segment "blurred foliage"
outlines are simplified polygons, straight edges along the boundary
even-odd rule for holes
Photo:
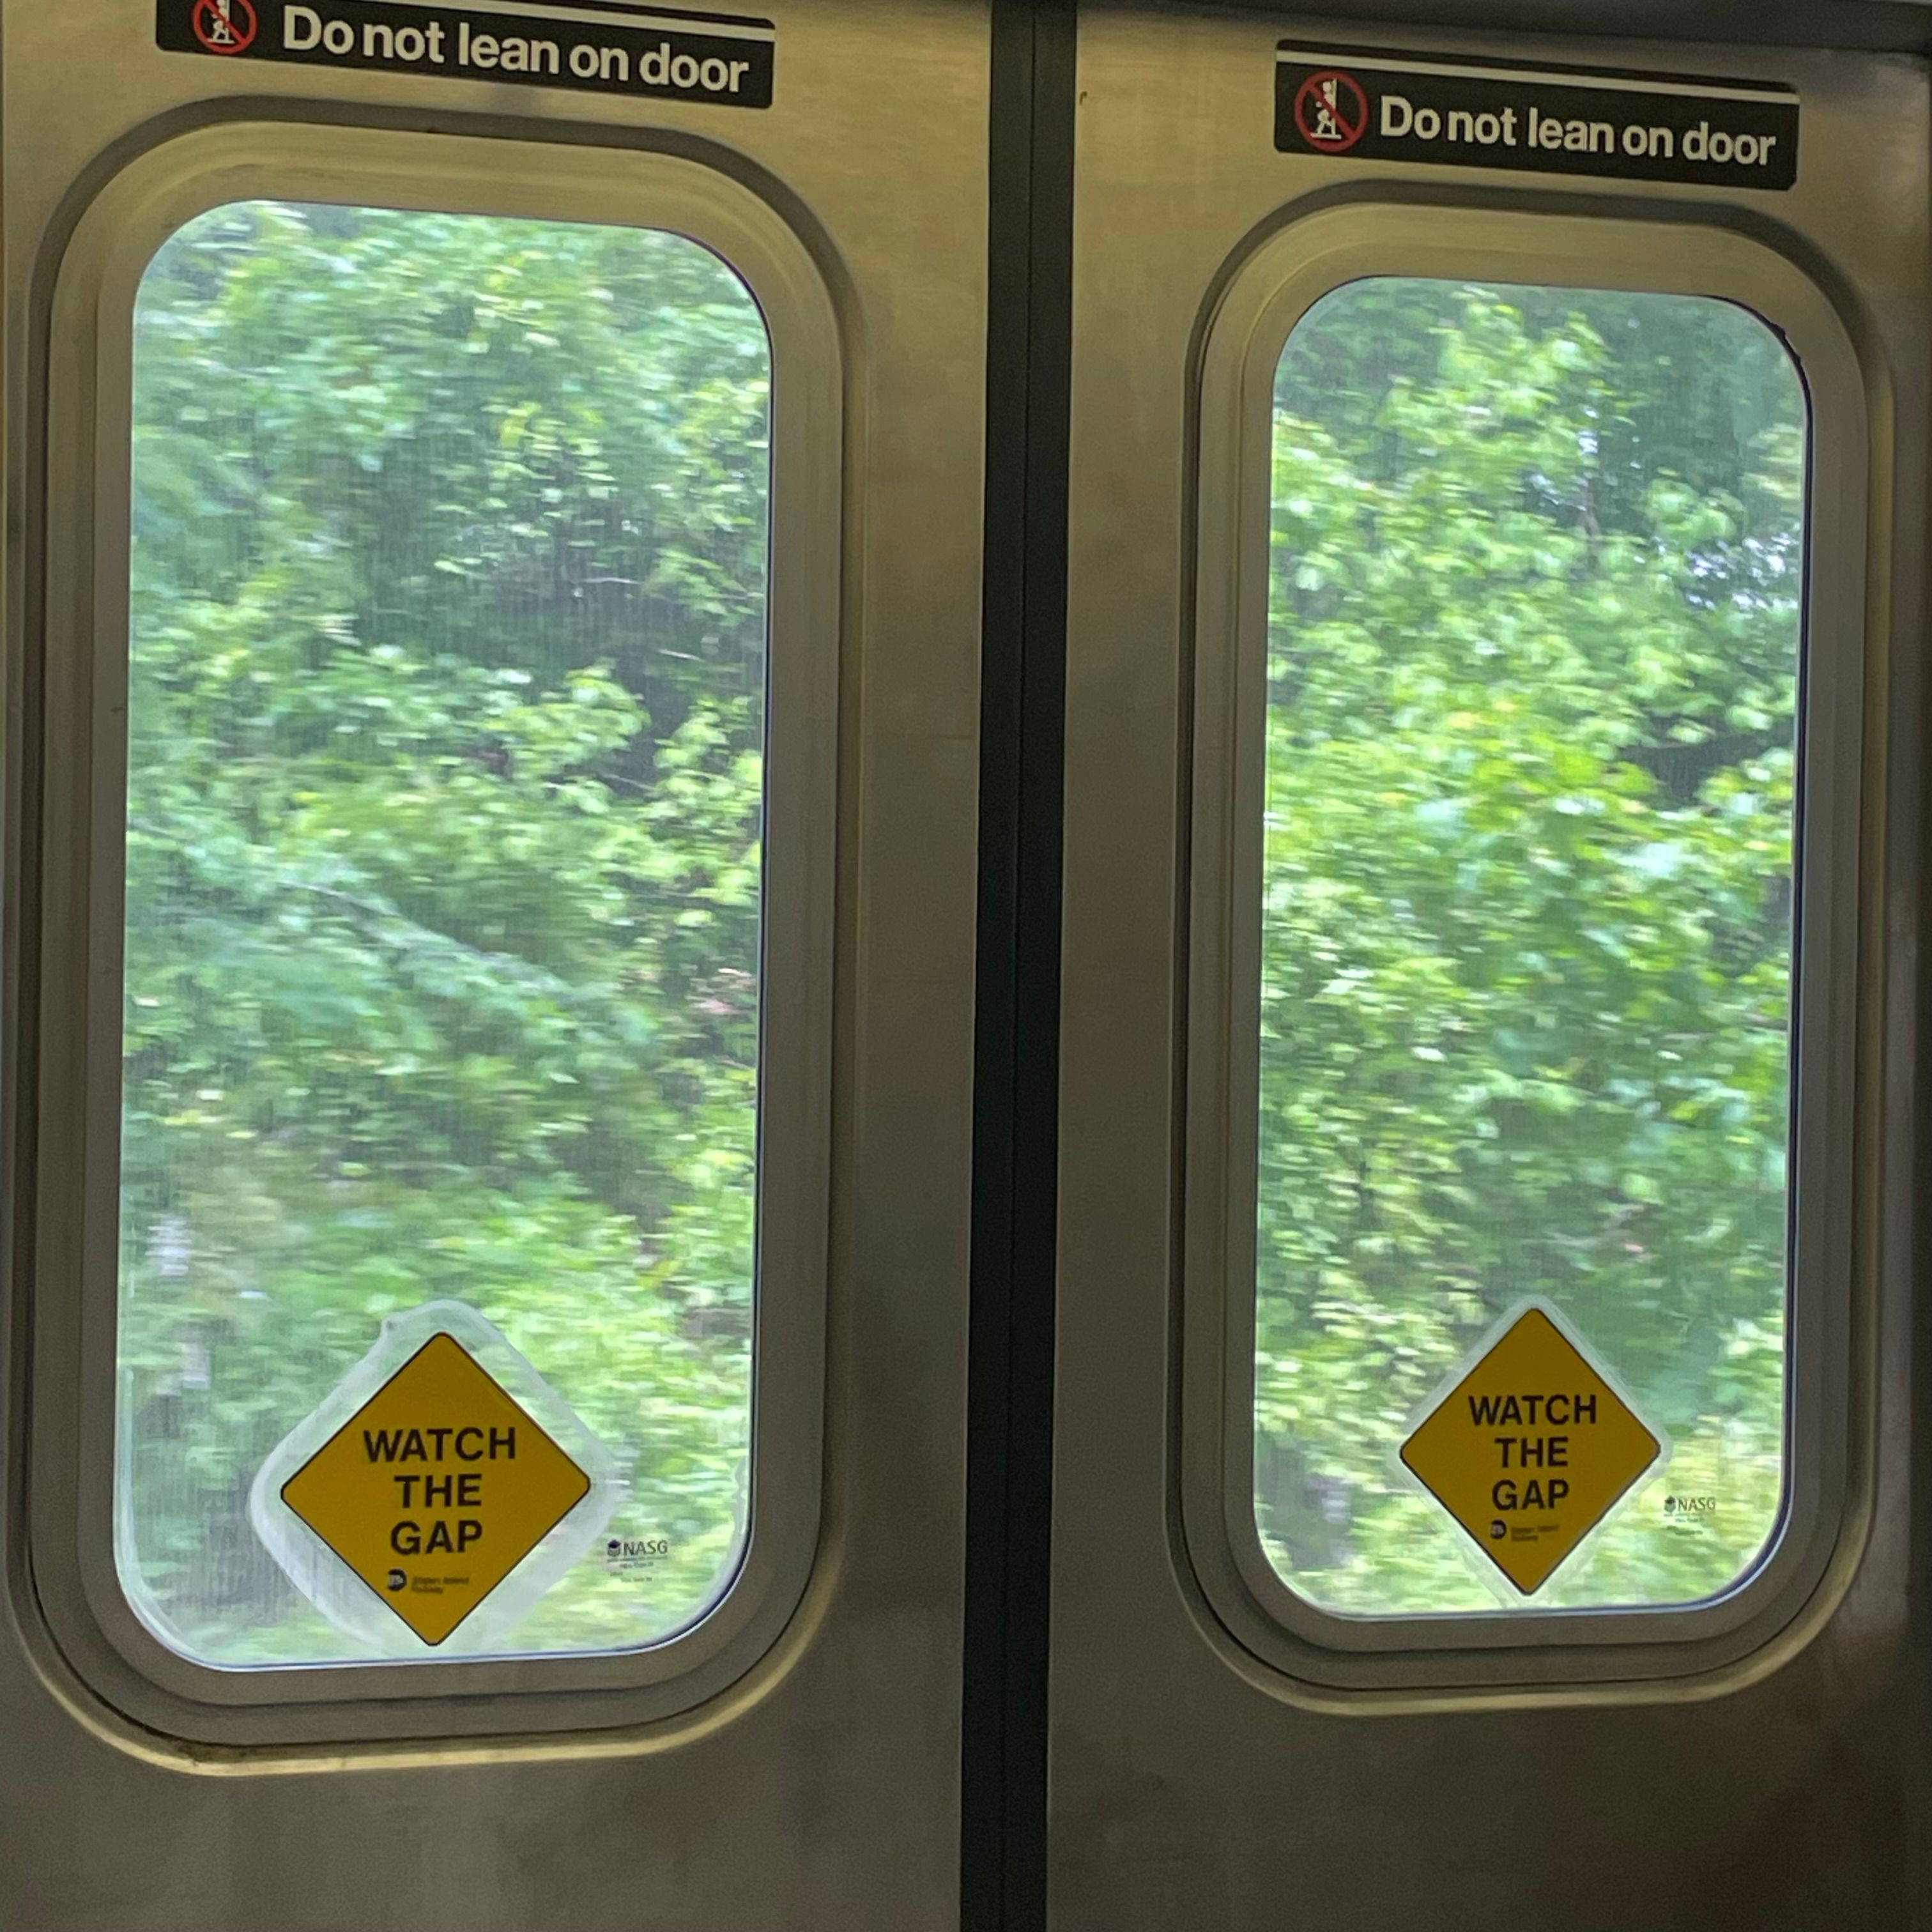
[[[344,1652],[260,1548],[246,1520],[246,1490],[265,1454],[371,1345],[384,1315],[448,1295],[488,1315],[617,1454],[630,1491],[610,1534],[670,1540],[670,1557],[646,1576],[611,1574],[593,1551],[532,1616],[524,1639],[550,1648],[643,1641],[700,1610],[734,1561],[745,1499],[755,1138],[769,367],[763,323],[742,284],[695,243],[650,231],[254,202],[206,214],[170,240],[147,272],[137,309],[122,1204],[122,1561],[153,1614],[193,1652],[228,1663]]]
[[[152,1614],[194,1653],[228,1663],[346,1653],[256,1544],[244,1498],[262,1457],[368,1348],[385,1314],[450,1295],[494,1319],[619,1455],[630,1490],[610,1534],[670,1542],[648,1574],[613,1574],[593,1551],[532,1614],[521,1640],[540,1648],[640,1642],[697,1613],[729,1573],[742,1526],[749,1405],[769,397],[768,345],[743,286],[695,244],[647,231],[250,202],[192,222],[150,268],[137,312],[122,1236],[122,1566]],[[1456,1537],[1399,1476],[1393,1451],[1416,1410],[1500,1312],[1528,1292],[1556,1299],[1675,1440],[1673,1462],[1543,1600],[1678,1600],[1723,1586],[1762,1544],[1780,1494],[1786,1098],[1804,410],[1796,374],[1761,323],[1715,302],[1378,280],[1338,291],[1295,330],[1277,380],[1264,884],[1256,1486],[1264,1534],[1282,1570],[1318,1600],[1354,1610],[1480,1606],[1491,1600]],[[1663,1500],[1680,1490],[1718,1505],[1680,1522]]]
[[[1675,1444],[1670,1466],[1540,1597],[1539,1604],[1684,1601],[1723,1588],[1747,1566],[1772,1529],[1781,1490],[1789,999],[1804,416],[1798,377],[1772,332],[1742,310],[1707,299],[1378,280],[1331,294],[1293,332],[1276,385],[1264,890],[1256,1486],[1264,1539],[1281,1571],[1319,1602],[1352,1612],[1484,1607],[1493,1600],[1463,1538],[1402,1476],[1394,1453],[1419,1409],[1512,1304],[1534,1293],[1560,1305]],[[1716,1501],[1692,1519],[1670,1507],[1678,1493]]]

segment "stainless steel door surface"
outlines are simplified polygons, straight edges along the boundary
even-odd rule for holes
[[[984,357],[988,22],[982,9],[862,4],[700,18],[553,9],[452,24],[437,14],[251,8],[156,10],[130,0],[79,22],[26,8],[6,21],[9,689],[8,1620],[1,1816],[10,1922],[38,1927],[956,1924],[964,1395]],[[712,347],[666,392],[685,412],[656,472],[728,502],[709,436],[763,435],[754,361],[717,377],[717,357],[769,353],[769,513],[754,497],[718,526],[766,545],[764,575],[706,584],[697,556],[661,542],[650,592],[608,568],[572,595],[633,610],[670,672],[751,636],[745,598],[766,598],[760,1162],[755,1313],[722,1261],[722,1300],[680,1292],[669,1330],[614,1324],[566,1295],[530,1361],[572,1357],[572,1400],[610,1436],[634,1431],[633,1486],[688,1426],[620,1381],[627,1348],[682,1358],[755,1326],[748,1448],[749,1537],[710,1608],[637,1646],[513,1636],[464,1660],[398,1636],[386,1655],[314,1623],[266,1575],[297,1636],[182,1638],[128,1594],[129,1576],[159,1578],[128,1509],[130,1330],[116,1366],[116,1095],[123,1066],[122,902],[146,875],[124,788],[157,771],[137,692],[128,728],[130,494],[168,441],[178,412],[146,415],[160,444],[133,450],[133,415],[158,394],[148,260],[188,224],[196,247],[226,247],[209,211],[262,207],[310,265],[305,298],[346,310],[380,284],[367,224],[331,271],[320,238],[348,232],[327,210],[398,210],[426,220],[381,259],[402,274],[453,231],[435,220],[525,224],[492,258],[507,280],[438,297],[512,324],[518,261],[584,260],[555,226],[646,230]],[[513,470],[532,424],[568,445],[563,488],[596,504],[599,462],[568,396],[604,380],[584,339],[526,322],[532,405],[494,446]],[[442,662],[441,675],[535,728],[543,708],[449,668],[475,640],[346,616],[320,651],[346,669],[385,623],[391,668],[376,677],[386,709],[404,692],[405,665]],[[475,797],[552,770],[560,800],[575,782],[530,738],[481,737],[423,781]],[[600,708],[620,742],[652,727],[610,670],[631,633],[588,653],[550,713],[571,734]],[[244,376],[189,360],[170,367],[220,408],[272,406],[298,329]],[[756,964],[691,985],[693,1025],[739,1024]],[[646,1525],[590,1551],[587,1616],[622,1566],[664,1555]],[[488,866],[452,900],[442,957],[473,965]],[[449,1130],[480,1127],[524,1070],[513,1041]],[[352,916],[380,951],[430,901],[370,900]],[[638,501],[585,513],[621,549],[657,513]],[[622,818],[639,768],[608,763],[586,806]],[[471,478],[416,485],[488,520],[489,485]],[[292,1238],[286,1208],[240,1238],[262,1265]],[[710,874],[694,932],[758,889]],[[547,944],[476,968],[530,991]],[[442,442],[364,419],[383,448],[416,449],[435,475]],[[376,1341],[381,1295],[340,1331],[344,1363]],[[689,1082],[736,1079],[692,1060],[664,1091],[693,1119]],[[772,50],[769,106],[724,98]],[[163,1378],[191,1396],[208,1386],[200,1342]],[[601,1266],[588,1232],[548,1250],[557,1268]],[[724,783],[716,752],[686,738],[688,782]],[[655,1280],[664,1244],[648,1238],[610,1265]],[[620,299],[588,277],[572,296],[595,316]],[[265,606],[237,646],[267,652],[277,622]],[[690,1138],[676,1159],[692,1186],[714,1150]],[[416,837],[401,784],[381,836]],[[134,628],[184,606],[135,592]],[[655,838],[637,826],[633,917]],[[256,312],[272,334],[290,319],[292,291]],[[466,75],[433,70],[460,30]],[[192,330],[194,284],[174,284],[176,320]],[[211,956],[199,941],[176,955],[192,976]]]
[[[1050,1811],[1052,1922],[1093,1930],[1565,1924],[1850,1927],[1923,1916],[1923,1541],[1912,1477],[1924,1397],[1916,1393],[1928,117],[1925,74],[1910,59],[1091,8],[1082,15],[1076,136]],[[1536,841],[1503,830],[1490,872],[1432,873],[1436,767],[1398,768],[1450,634],[1508,656],[1482,604],[1459,627],[1453,586],[1478,581],[1469,502],[1525,532],[1559,484],[1513,470],[1512,436],[1572,436],[1550,477],[1588,467],[1615,423],[1573,435],[1555,402],[1517,404],[1468,372],[1480,364],[1533,394],[1574,292],[1640,331],[1635,296],[1716,304],[1809,416],[1800,965],[1788,1292],[1779,1222],[1767,1239],[1788,1367],[1768,1555],[1735,1585],[1616,1581],[1614,1553],[1545,1598],[1491,1587],[1474,1548],[1396,1465],[1420,1394],[1447,1386],[1570,1199],[1552,1181],[1447,1258],[1478,1174],[1397,1122],[1372,1144],[1355,1122],[1385,1092],[1392,1110],[1446,1060],[1468,1084],[1456,1104],[1482,1114],[1486,1048],[1415,990],[1463,970],[1447,920],[1540,859]],[[1561,173],[1507,148],[1521,110],[1426,88],[1534,84],[1593,69],[1609,100],[1622,88],[1754,89],[1766,112],[1796,94],[1802,119],[1796,182],[1787,190],[1579,166]],[[1310,653],[1372,665],[1387,681],[1356,711],[1323,686],[1332,761],[1359,775],[1307,795],[1264,724],[1310,690]],[[1362,402],[1334,372],[1402,302],[1419,317]],[[1327,1085],[1266,1070],[1330,1012]],[[1482,692],[1451,730],[1527,770]],[[1605,1532],[1676,1534],[1667,1478]],[[1304,1298],[1258,1369],[1255,1294]],[[1540,968],[1601,1018],[1579,954]],[[1657,1262],[1647,1306],[1696,1334],[1698,1318],[1671,1314],[1674,1263]],[[1498,494],[1430,452],[1495,453]],[[1366,1418],[1374,1441],[1338,1448],[1330,1412]],[[1561,657],[1577,608],[1562,601],[1540,634]],[[1403,652],[1418,638],[1438,653],[1397,691]]]

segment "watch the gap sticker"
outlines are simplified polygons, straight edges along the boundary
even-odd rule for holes
[[[1800,106],[1796,90],[1774,84],[1655,76],[1596,69],[1526,68],[1476,58],[1436,59],[1377,51],[1312,49],[1286,41],[1276,49],[1275,146],[1284,153],[1780,190],[1793,186],[1797,168]]]
[[[459,7],[425,3],[425,0],[157,0],[157,44],[164,50],[210,56],[482,80],[751,108],[768,108],[772,99],[775,28],[768,20],[653,8],[608,0],[561,5],[528,4],[528,0],[468,0]]]

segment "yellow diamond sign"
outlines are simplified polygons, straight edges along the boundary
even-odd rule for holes
[[[1534,1594],[1658,1457],[1663,1444],[1545,1309],[1534,1304],[1519,1315],[1413,1431],[1401,1448],[1401,1460],[1520,1593]]]
[[[436,1333],[280,1487],[281,1500],[427,1645],[440,1645],[589,1492],[592,1480],[449,1333]]]

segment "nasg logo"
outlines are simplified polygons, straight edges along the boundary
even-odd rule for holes
[[[1710,1496],[1684,1496],[1670,1495],[1664,1498],[1663,1507],[1666,1516],[1678,1521],[1691,1521],[1696,1519],[1714,1515],[1718,1508],[1718,1498]]]
[[[670,1545],[667,1538],[613,1538],[608,1540],[604,1552],[606,1568],[620,1572],[647,1569],[668,1556]]]

